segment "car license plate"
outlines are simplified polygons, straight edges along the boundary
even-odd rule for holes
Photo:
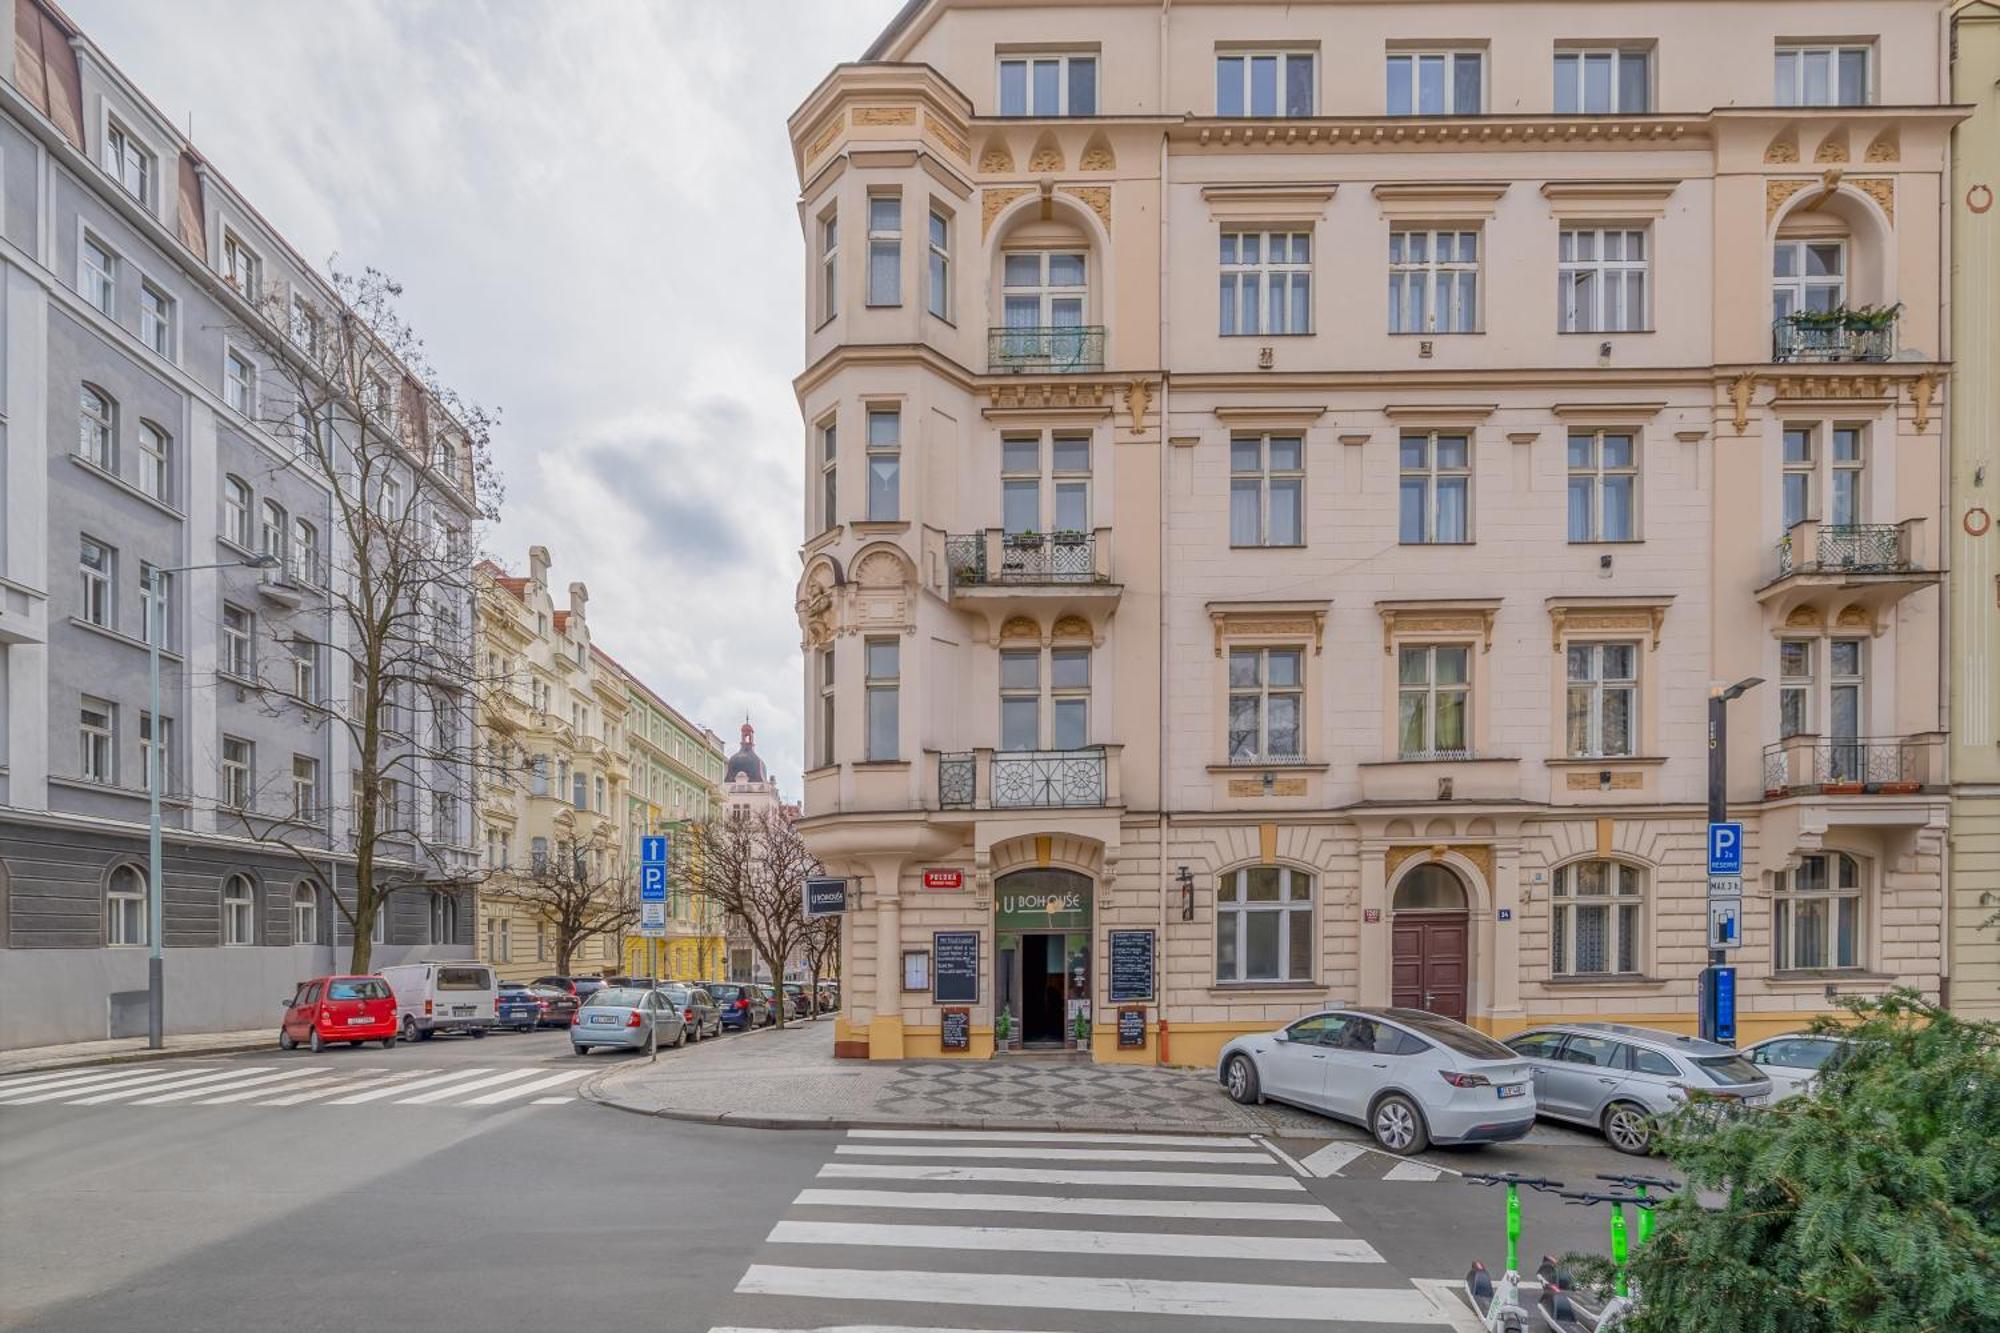
[[[609,1025],[614,1024],[618,1021],[615,1016],[603,1015],[591,1016],[590,1023],[598,1025]]]
[[[1742,1098],[1744,1105],[1749,1106],[1762,1106],[1767,1104],[1770,1100],[1769,1095],[1757,1095]]]
[[[349,1017],[346,1022],[351,1025],[363,1025],[372,1021],[366,1016]]]
[[[474,1006],[468,1005],[456,1005],[452,1007],[452,1014],[455,1016],[469,1016],[473,1014],[474,1010]]]
[[[1505,1084],[1497,1085],[1497,1094],[1500,1099],[1507,1099],[1523,1096],[1526,1089],[1526,1084]]]

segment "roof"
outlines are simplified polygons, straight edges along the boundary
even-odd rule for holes
[[[563,610],[558,610],[553,613],[553,624],[556,631],[560,633],[566,630],[570,617],[570,612]]]
[[[603,649],[594,644],[590,647],[592,655],[616,670],[631,688],[663,712],[713,754],[722,755],[722,742],[708,727],[693,721],[639,679],[636,674]]]
[[[887,49],[909,26],[919,12],[929,4],[932,0],[907,0],[861,56],[864,61],[877,61],[882,59]]]

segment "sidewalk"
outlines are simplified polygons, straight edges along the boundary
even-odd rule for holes
[[[262,1028],[213,1033],[168,1035],[161,1050],[149,1050],[145,1037],[67,1043],[0,1051],[0,1076],[76,1066],[131,1063],[150,1060],[224,1054],[276,1047],[276,1023]]]
[[[1272,1104],[1254,1108],[1234,1104],[1207,1071],[1081,1063],[1018,1055],[983,1061],[943,1060],[900,1062],[835,1061],[831,1020],[823,1020],[791,1029],[731,1038],[663,1056],[652,1064],[626,1063],[587,1079],[579,1090],[587,1098],[623,1110],[669,1118],[764,1128],[954,1128],[1226,1133],[1325,1137],[1333,1126],[1317,1116]]]

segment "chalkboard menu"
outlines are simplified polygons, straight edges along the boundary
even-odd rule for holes
[[[965,1007],[946,1007],[941,1010],[941,1048],[948,1051],[970,1049],[970,1028],[971,1010]]]
[[[1114,930],[1109,932],[1110,974],[1110,1001],[1114,1004],[1127,1001],[1150,1000],[1154,998],[1155,932],[1151,930]]]
[[[975,1003],[978,998],[979,936],[978,932],[935,932],[933,948],[933,999],[940,1003]]]
[[[1117,1044],[1120,1049],[1143,1049],[1146,1041],[1146,1007],[1142,1005],[1120,1006],[1117,1012]]]

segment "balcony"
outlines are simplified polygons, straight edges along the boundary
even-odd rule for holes
[[[995,529],[980,533],[950,535],[945,540],[945,556],[953,586],[1071,584],[1108,583],[1108,570],[1099,568],[1099,539],[1095,532],[1062,532],[1050,534],[1007,534]]]
[[[1064,374],[1098,372],[1104,368],[1105,327],[1096,325],[995,328],[989,328],[989,374]]]
[[[1840,310],[1797,314],[1776,320],[1773,325],[1773,361],[1779,363],[1824,363],[1885,362],[1892,358],[1897,346],[1896,310],[1885,312]]]
[[[1764,747],[1764,788],[1767,799],[1806,794],[1912,794],[1934,786],[1942,780],[1942,738],[1935,735],[1877,738],[1831,738],[1803,733]]]
[[[1857,605],[1872,617],[1914,591],[1937,584],[1940,577],[1924,548],[1922,519],[1911,519],[1895,524],[1829,524],[1810,519],[1795,524],[1775,547],[1775,576],[1757,591],[1757,598],[1782,619],[1803,605],[1829,615]]]
[[[1116,760],[1119,746],[1098,746],[1069,750],[1033,751],[977,750],[936,756],[938,807],[943,810],[994,810],[1099,808],[1119,803]]]

